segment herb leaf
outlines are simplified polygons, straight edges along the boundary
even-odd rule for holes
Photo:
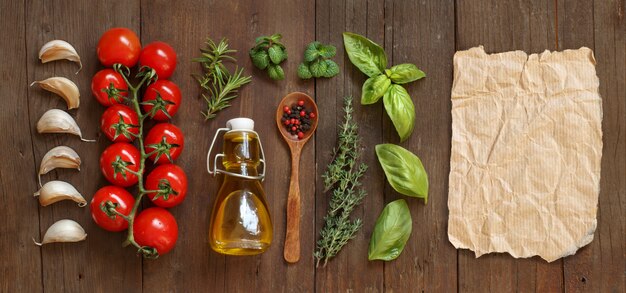
[[[298,67],[298,76],[302,79],[309,79],[313,77],[311,71],[310,71],[308,66],[303,63],[301,63]]]
[[[280,65],[270,64],[268,67],[268,73],[270,78],[274,80],[280,80],[284,79],[284,72],[281,66]]]
[[[344,45],[349,58],[353,64],[369,77],[373,77],[382,73],[383,73],[387,65],[387,58],[383,48],[370,40],[360,35],[347,32],[343,32]]]
[[[409,208],[404,199],[399,199],[388,204],[383,210],[377,220],[371,238],[368,251],[368,260],[379,260],[390,261],[396,259],[402,252],[409,238],[412,231],[412,220]]]
[[[386,111],[393,123],[396,130],[400,137],[401,141],[405,141],[411,134],[413,130],[415,121],[415,110],[413,102],[405,88],[400,85],[392,84],[384,94],[383,101]]]
[[[339,72],[339,68],[337,64],[334,61],[330,60],[325,60],[326,65],[326,70],[323,76],[329,78],[330,78],[338,74]]]
[[[248,51],[254,65],[261,70],[267,70],[268,74],[271,79],[278,80],[284,79],[284,70],[278,65],[287,59],[287,51],[284,45],[279,40],[283,37],[279,34],[274,34],[270,36],[260,36],[255,39],[255,46]]]
[[[274,44],[268,50],[269,57],[272,62],[272,63],[276,64],[280,64],[280,63],[283,59],[283,54],[282,50],[278,45]]]
[[[397,65],[390,68],[390,74],[389,76],[392,81],[397,84],[403,84],[411,82],[422,78],[426,76],[424,72],[420,70],[413,64],[406,63],[404,64]]]
[[[380,75],[373,77],[368,78],[363,84],[362,91],[361,104],[365,105],[372,104],[376,103],[385,93],[388,89],[391,84],[391,80],[384,74],[380,74]]]
[[[420,159],[415,155],[409,151],[399,146],[392,144],[380,144],[375,147],[378,159],[384,171],[388,182],[397,192],[408,196],[422,198],[427,204],[429,186],[427,174]]]

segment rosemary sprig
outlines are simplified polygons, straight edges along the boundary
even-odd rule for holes
[[[332,190],[328,211],[325,217],[325,224],[321,231],[314,256],[317,261],[317,267],[323,259],[323,266],[326,266],[328,260],[336,255],[349,240],[355,237],[356,233],[361,227],[363,222],[359,219],[351,220],[350,215],[354,208],[360,204],[367,193],[362,189],[360,180],[368,168],[366,164],[357,162],[361,156],[360,141],[357,124],[353,119],[352,97],[346,97],[344,101],[344,108],[345,116],[338,135],[338,145],[333,151],[333,159],[323,176],[325,191]]]
[[[226,108],[230,107],[230,101],[237,97],[238,89],[251,81],[251,76],[243,76],[243,68],[235,68],[234,74],[231,74],[224,64],[227,61],[236,62],[236,59],[232,56],[237,50],[229,49],[227,40],[223,39],[217,44],[212,40],[209,37],[206,42],[206,48],[200,49],[202,53],[200,57],[192,59],[192,61],[201,63],[204,70],[204,74],[195,76],[199,84],[207,93],[202,95],[207,104],[207,108],[202,113],[207,120],[214,118],[218,112]]]

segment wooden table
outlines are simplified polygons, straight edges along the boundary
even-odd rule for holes
[[[476,1],[351,1],[347,0],[287,1],[8,1],[0,3],[2,31],[0,42],[2,104],[0,117],[5,134],[0,142],[4,159],[0,171],[3,223],[0,228],[2,292],[139,292],[175,291],[180,292],[314,292],[455,292],[565,291],[626,292],[626,27],[624,0]],[[604,110],[604,141],[598,223],[594,241],[575,255],[549,263],[538,258],[516,259],[502,253],[475,258],[471,251],[453,249],[447,238],[447,200],[451,129],[450,104],[453,53],[482,44],[488,52],[523,50],[530,53],[587,46],[594,49]],[[190,192],[184,204],[172,209],[181,229],[176,249],[155,261],[140,259],[133,249],[120,247],[124,235],[104,232],[91,221],[88,208],[78,208],[69,201],[42,208],[31,195],[38,188],[35,174],[44,153],[55,145],[67,145],[76,149],[84,161],[81,173],[71,170],[55,171],[44,180],[61,179],[71,182],[89,199],[98,188],[106,184],[98,168],[98,156],[109,143],[97,128],[103,108],[92,97],[89,89],[91,76],[101,68],[94,53],[100,34],[117,25],[136,30],[144,44],[156,40],[168,41],[178,52],[179,62],[173,81],[181,86],[185,99],[174,122],[186,133],[186,148],[178,163],[187,171],[190,181]],[[321,175],[331,158],[344,95],[360,96],[364,76],[349,61],[343,50],[341,32],[360,32],[384,46],[392,64],[413,62],[426,72],[428,77],[407,87],[416,104],[417,118],[415,130],[409,140],[401,144],[421,157],[430,177],[430,198],[427,206],[415,199],[408,199],[414,222],[414,231],[401,257],[389,263],[367,261],[367,248],[374,223],[384,204],[401,197],[386,184],[372,147],[381,142],[399,142],[381,103],[367,107],[356,103],[356,119],[360,123],[365,149],[364,160],[370,167],[364,182],[369,195],[355,214],[365,222],[362,230],[326,268],[315,268],[312,254],[327,206],[328,195],[323,193]],[[265,187],[274,221],[275,241],[268,253],[253,257],[226,257],[213,252],[206,243],[209,214],[219,182],[206,173],[205,158],[212,135],[227,119],[239,116],[253,117],[264,144],[269,167]],[[287,265],[282,257],[289,164],[288,150],[277,131],[272,115],[281,97],[292,91],[304,91],[316,97],[321,118],[316,137],[304,149],[301,165],[302,212],[302,260],[294,265]],[[207,123],[199,113],[205,103],[199,97],[199,89],[191,74],[201,72],[199,65],[190,62],[206,38],[228,38],[246,72],[254,77],[231,107]],[[77,83],[83,96],[80,108],[72,111],[87,138],[97,138],[97,143],[84,143],[69,135],[37,135],[34,124],[48,108],[65,108],[63,101],[27,84],[54,75],[69,77]],[[287,80],[274,82],[253,67],[246,53],[258,35],[282,32],[290,55],[285,67]],[[337,46],[341,75],[329,80],[300,81],[295,74],[305,45],[314,39]],[[82,224],[89,235],[86,242],[38,247],[32,244],[56,219],[71,218]],[[81,54],[84,69],[75,76],[76,66],[70,62],[38,63],[37,52],[46,41],[59,38],[71,42]]]

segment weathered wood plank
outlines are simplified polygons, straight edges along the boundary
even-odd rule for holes
[[[406,198],[412,213],[413,225],[413,232],[402,254],[397,260],[385,264],[385,289],[398,292],[452,292],[457,290],[456,282],[457,252],[447,239],[447,189],[449,169],[451,126],[450,107],[450,93],[452,81],[452,57],[455,51],[454,6],[454,1],[387,1],[385,10],[391,18],[386,20],[385,39],[390,64],[414,63],[427,74],[427,78],[405,85],[416,106],[416,119],[414,132],[407,141],[401,143],[390,119],[384,114],[384,142],[397,143],[419,156],[428,172],[430,190],[428,204],[424,205],[423,201],[398,194],[387,183],[385,190],[386,203],[398,198]]]
[[[66,135],[36,134],[36,124],[40,116],[50,108],[66,109],[65,103],[55,95],[34,87],[29,88],[29,124],[32,134],[36,171],[43,155],[51,148],[60,145],[66,145],[75,149],[82,159],[81,171],[69,170],[54,171],[43,177],[43,182],[56,179],[71,182],[89,201],[98,188],[105,185],[105,179],[99,174],[99,155],[108,143],[99,131],[99,118],[104,109],[91,95],[90,86],[91,78],[101,67],[96,57],[96,47],[99,37],[108,27],[125,26],[139,31],[139,3],[126,1],[108,2],[54,1],[28,1],[26,9],[26,56],[29,81],[39,80],[54,76],[65,76],[76,83],[81,93],[81,104],[79,109],[69,112],[76,119],[86,138],[98,138],[98,143],[81,142],[77,137]],[[141,275],[140,258],[134,256],[134,251],[120,248],[124,235],[106,232],[95,225],[90,216],[89,207],[79,208],[71,202],[63,202],[40,208],[41,236],[54,221],[66,218],[73,219],[84,227],[88,235],[86,242],[67,244],[52,244],[42,248],[44,290],[53,292],[70,291],[77,292],[141,290]],[[77,65],[66,61],[41,64],[37,58],[39,49],[44,43],[54,39],[62,39],[71,43],[82,56],[83,69],[76,75]],[[34,191],[38,188],[35,183],[26,185]]]
[[[382,111],[381,105],[364,106],[360,105],[361,88],[366,76],[352,65],[344,51],[342,33],[348,31],[362,34],[383,45],[384,41],[384,7],[382,1],[316,1],[316,40],[337,46],[337,55],[334,59],[340,67],[340,74],[332,79],[316,79],[316,95],[321,118],[318,127],[317,161],[316,228],[316,241],[319,237],[319,231],[323,226],[331,194],[323,192],[324,186],[321,177],[332,158],[332,151],[337,142],[338,124],[344,119],[343,100],[345,96],[353,96],[354,116],[360,128],[359,133],[362,138],[363,155],[361,160],[370,167],[362,180],[364,190],[368,193],[361,206],[353,212],[353,218],[363,219],[363,227],[335,258],[330,260],[325,268],[321,263],[316,272],[316,288],[318,292],[342,292],[351,290],[355,292],[383,292],[383,264],[379,262],[368,262],[367,255],[370,236],[376,219],[376,213],[383,208],[383,177],[374,153],[374,146],[382,141],[381,115]]]
[[[3,203],[2,211],[4,222],[0,227],[0,252],[2,256],[0,271],[3,277],[0,283],[0,292],[30,292],[41,291],[43,287],[41,276],[41,250],[32,243],[31,237],[39,238],[39,220],[38,201],[29,196],[38,188],[36,179],[35,162],[28,114],[29,106],[27,69],[25,65],[28,55],[25,51],[26,33],[24,24],[26,20],[25,9],[25,1],[3,1],[0,5],[3,16],[0,20],[2,27],[7,28],[0,37],[0,60],[2,64],[0,71],[0,86],[3,96],[3,107],[0,107],[0,123],[5,131],[4,138],[0,142],[5,158],[0,166],[0,198]]]
[[[554,2],[544,1],[511,1],[507,2],[497,1],[457,1],[456,14],[457,39],[456,44],[458,50],[463,50],[483,44],[487,52],[500,52],[514,50],[522,50],[528,53],[539,53],[545,50],[555,50],[557,46],[556,28],[564,19],[557,19],[555,14],[558,9]],[[459,254],[459,290],[469,292],[482,292],[537,291],[546,290],[552,292],[561,291],[563,287],[562,259],[549,264],[539,258],[523,259],[515,259],[507,254],[495,254],[482,256],[476,260],[472,251],[462,250]]]
[[[172,211],[178,221],[181,233],[175,251],[154,262],[144,261],[144,289],[148,291],[162,290],[199,291],[206,290],[234,292],[255,289],[260,292],[313,292],[314,280],[312,255],[314,239],[314,205],[315,139],[310,140],[302,153],[300,186],[302,195],[301,261],[294,265],[287,265],[283,259],[286,202],[290,164],[287,147],[278,133],[274,119],[275,110],[281,98],[291,91],[303,91],[313,95],[313,83],[299,83],[296,73],[301,51],[309,40],[314,38],[314,13],[302,15],[301,11],[314,11],[313,3],[304,1],[274,2],[268,1],[218,2],[196,1],[142,1],[142,41],[163,40],[173,45],[178,54],[178,68],[172,80],[180,85],[184,101],[174,122],[185,132],[188,147],[177,161],[190,176],[189,196],[183,204]],[[260,133],[269,167],[264,185],[274,224],[274,239],[270,250],[258,257],[226,257],[213,252],[207,243],[209,216],[221,180],[208,176],[204,158],[216,129],[224,126],[227,120],[239,116],[249,117],[255,120],[255,128]],[[216,119],[205,123],[199,112],[205,105],[199,94],[198,85],[188,74],[201,72],[200,66],[189,61],[199,54],[198,50],[208,36],[217,41],[223,37],[229,38],[231,47],[238,50],[238,64],[246,68],[246,74],[254,75],[252,83],[243,89],[239,98],[233,101],[232,107],[218,114]],[[247,50],[254,45],[254,37],[281,32],[289,53],[289,59],[283,65],[287,80],[273,81],[267,77],[267,73],[253,68]],[[167,268],[175,268],[174,274]]]
[[[624,18],[625,3],[621,0],[615,1],[564,1],[564,7],[558,16],[567,20],[561,28],[559,44],[563,49],[584,46],[593,48],[597,62],[596,70],[600,81],[600,94],[603,99],[603,128],[604,140],[598,212],[598,224],[593,241],[574,256],[566,258],[564,262],[565,290],[569,292],[626,292],[626,278],[624,272],[626,265],[626,203],[626,180],[626,137],[623,132],[626,127],[626,90],[625,86],[626,74],[626,22]]]

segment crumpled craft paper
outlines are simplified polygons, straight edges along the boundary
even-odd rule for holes
[[[584,47],[579,49],[528,55],[521,51],[487,54],[481,46],[464,51],[457,52],[454,57],[454,79],[451,97],[453,122],[448,204],[449,210],[448,234],[450,242],[457,248],[465,248],[474,251],[477,257],[490,252],[506,252],[517,258],[539,256],[549,262],[573,253],[592,241],[597,222],[596,217],[599,189],[602,148],[602,107],[592,50]]]

